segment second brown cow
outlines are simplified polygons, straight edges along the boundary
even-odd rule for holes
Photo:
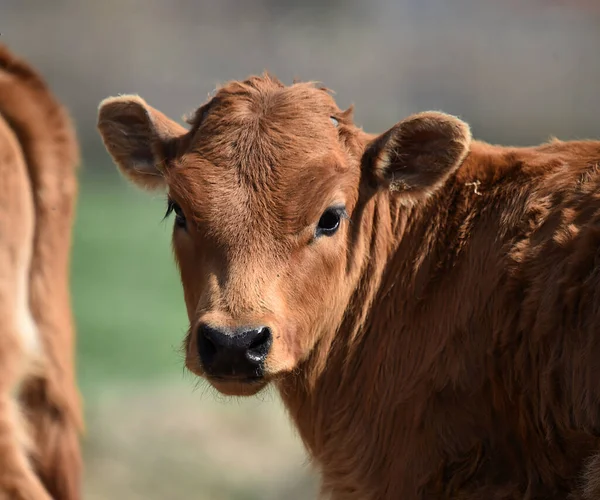
[[[226,395],[252,395],[272,382],[277,386],[307,448],[323,475],[322,492],[336,499],[458,498],[463,499],[593,499],[600,494],[600,141],[554,142],[530,148],[500,147],[472,140],[469,127],[457,117],[431,112],[410,116],[379,136],[367,134],[353,123],[351,111],[341,111],[327,91],[305,82],[286,86],[269,76],[228,83],[196,112],[185,129],[134,95],[107,99],[100,105],[99,128],[109,152],[128,179],[147,189],[167,189],[169,213],[174,212],[173,246],[181,273],[190,326],[185,342],[188,368]]]
[[[75,327],[71,303],[70,276],[71,241],[78,187],[77,178],[79,151],[77,136],[69,114],[35,68],[0,43],[0,458],[0,500],[79,500],[81,496],[81,478],[82,460],[79,440],[83,425],[81,404],[75,370]]]

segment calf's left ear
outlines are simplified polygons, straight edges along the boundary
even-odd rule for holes
[[[456,171],[468,153],[471,141],[471,134],[469,126],[461,120],[453,116],[437,112],[425,112],[410,116],[397,124],[374,140],[367,148],[365,155],[366,162],[377,184],[391,191],[396,195],[405,198],[408,203],[427,198],[440,188],[452,173]]]

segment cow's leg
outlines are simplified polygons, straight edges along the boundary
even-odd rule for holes
[[[34,472],[29,461],[26,451],[29,444],[23,418],[19,413],[18,406],[12,397],[4,393],[0,398],[0,500],[51,500],[51,498]]]
[[[36,446],[33,463],[45,486],[56,500],[80,500],[81,463],[79,436],[81,425],[78,412],[78,395],[75,389],[69,392],[69,384],[53,384],[47,378],[37,377],[27,381],[21,395],[31,425]]]
[[[21,414],[17,398],[20,383],[38,367],[42,354],[36,327],[29,306],[29,274],[35,224],[33,201],[26,165],[17,138],[0,113],[0,500],[51,500],[50,496],[33,470],[28,456],[29,434],[24,418]]]
[[[22,386],[21,401],[34,430],[36,453],[33,460],[36,470],[52,496],[58,500],[79,500],[82,464],[79,442],[79,435],[82,429],[82,413],[75,371],[75,330],[71,304],[69,276],[70,266],[71,233],[74,220],[77,184],[72,158],[65,153],[61,156],[46,155],[31,162],[30,171],[36,223],[30,274],[29,301],[32,316],[36,324],[46,362],[42,373],[28,378]]]
[[[27,342],[34,342],[36,329],[27,307],[27,294],[20,289],[21,279],[16,279],[10,291],[5,285],[9,280],[0,280],[0,367],[1,371],[0,384],[0,500],[50,500],[50,496],[34,471],[29,455],[35,450],[35,444],[31,438],[32,434],[17,398],[18,386],[26,372],[37,369],[40,365],[35,362],[35,357],[28,355]],[[0,260],[6,256],[6,247],[0,245]],[[6,296],[11,293],[12,300]]]

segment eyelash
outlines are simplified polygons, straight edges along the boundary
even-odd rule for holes
[[[185,229],[187,224],[185,216],[179,205],[171,199],[168,199],[167,204],[167,210],[163,219],[163,220],[167,218],[171,213],[175,212],[175,226]]]

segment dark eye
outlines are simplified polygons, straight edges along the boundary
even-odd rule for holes
[[[321,235],[329,236],[333,235],[339,228],[341,219],[347,217],[344,207],[330,207],[322,214],[318,222],[315,236],[323,236]]]
[[[174,201],[169,199],[168,204],[167,211],[165,215],[165,218],[169,216],[173,211],[175,214],[175,226],[181,228],[186,228],[186,219],[184,214],[180,206]]]

